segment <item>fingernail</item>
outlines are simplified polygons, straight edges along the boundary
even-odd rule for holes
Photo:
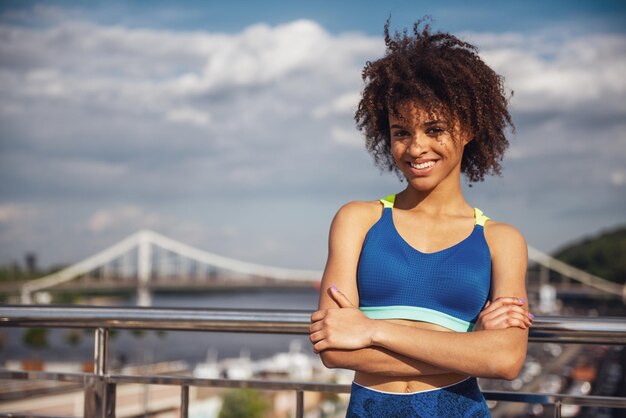
[[[534,315],[532,313],[528,314],[530,315],[531,319],[534,319]]]
[[[330,288],[333,292],[337,292],[338,290],[338,289],[334,284],[330,286]]]
[[[519,298],[519,302],[523,304],[525,301],[524,299]]]

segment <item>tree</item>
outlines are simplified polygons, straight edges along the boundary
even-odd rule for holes
[[[44,328],[29,328],[25,333],[23,337],[23,342],[30,347],[35,349],[39,349],[44,348],[48,346],[47,336],[48,330]]]
[[[222,408],[219,415],[219,418],[261,418],[265,416],[269,409],[270,405],[257,390],[251,389],[241,389],[227,392],[225,396],[224,396]]]
[[[603,231],[595,236],[584,238],[578,242],[571,243],[555,252],[553,256],[558,259],[590,273],[619,284],[626,284],[626,226],[620,226],[613,229]]]
[[[71,330],[67,332],[66,332],[64,336],[64,340],[69,346],[74,347],[78,346],[81,342],[83,337],[79,330]]]
[[[44,328],[30,328],[23,334],[23,340],[24,344],[36,350],[44,348],[48,346],[48,341],[47,337],[48,333],[48,329]],[[24,360],[22,366],[24,370],[43,370],[43,363],[36,354],[36,359]]]

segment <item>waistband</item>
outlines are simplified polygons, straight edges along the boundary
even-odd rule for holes
[[[460,385],[465,382],[471,379],[476,379],[471,376],[469,376],[461,380],[441,387],[432,388],[414,392],[392,392],[384,391],[365,386],[353,381],[352,384],[361,388],[372,391],[384,394],[391,395],[402,395],[400,396],[418,394],[436,391],[445,389],[449,389],[457,385]]]

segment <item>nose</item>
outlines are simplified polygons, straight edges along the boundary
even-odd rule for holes
[[[425,153],[428,149],[429,139],[427,135],[418,133],[415,133],[411,138],[411,140],[408,146],[408,152],[411,157],[416,157]]]

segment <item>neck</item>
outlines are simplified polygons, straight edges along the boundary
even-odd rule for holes
[[[441,214],[457,212],[467,208],[468,205],[464,198],[461,187],[460,180],[460,173],[456,176],[450,176],[447,180],[440,183],[434,188],[429,190],[418,190],[409,183],[406,189],[398,195],[401,201],[400,208],[410,210],[415,209],[434,214]]]

